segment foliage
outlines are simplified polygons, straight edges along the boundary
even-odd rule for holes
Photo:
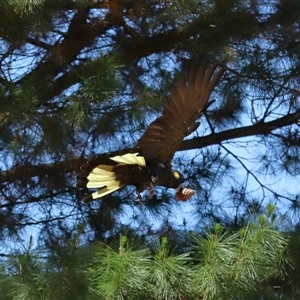
[[[91,299],[95,298],[154,299],[242,299],[299,298],[299,227],[299,121],[300,117],[299,96],[300,49],[299,44],[299,2],[291,0],[264,1],[260,0],[173,0],[110,0],[106,1],[82,0],[71,1],[17,0],[2,0],[0,4],[0,188],[1,292],[8,299]],[[152,120],[158,116],[172,88],[183,74],[204,61],[220,63],[228,68],[211,97],[216,100],[201,120],[201,126],[182,143],[174,159],[174,165],[186,178],[186,185],[195,189],[197,194],[187,203],[176,202],[173,191],[157,188],[153,198],[138,202],[131,186],[87,206],[80,201],[87,192],[74,189],[75,175],[87,156],[133,146]],[[17,241],[30,239],[25,251],[15,251]],[[276,214],[266,207],[268,202],[277,206]],[[83,223],[84,232],[76,227]],[[121,234],[121,241],[115,246],[116,240]]]
[[[132,246],[130,239],[123,235],[109,246],[101,243],[87,244],[80,245],[80,232],[73,235],[70,240],[65,240],[64,244],[43,253],[42,249],[34,249],[29,246],[23,253],[16,253],[6,260],[2,260],[2,274],[0,283],[1,295],[7,299],[183,299],[245,299],[257,293],[263,295],[273,290],[274,300],[276,294],[280,298],[280,287],[272,288],[272,281],[281,280],[288,276],[292,258],[286,254],[288,243],[288,239],[274,228],[274,215],[271,211],[274,207],[270,206],[266,215],[261,215],[252,223],[247,224],[237,232],[227,232],[220,224],[216,224],[212,230],[203,235],[188,233],[185,238],[190,241],[190,246],[184,249],[172,248],[171,244],[172,238],[163,237],[159,240],[153,239],[150,243],[140,240],[141,247]]]

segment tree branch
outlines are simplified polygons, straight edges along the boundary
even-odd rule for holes
[[[58,95],[64,90],[80,81],[80,77],[77,72],[82,72],[88,77],[93,75],[97,66],[97,60],[82,64],[65,74],[54,80],[53,79],[58,73],[63,71],[66,66],[76,59],[77,56],[83,48],[88,46],[94,41],[96,37],[103,35],[106,31],[114,26],[121,26],[128,34],[128,39],[120,45],[118,49],[120,57],[120,61],[130,64],[154,53],[158,53],[171,50],[176,45],[183,42],[199,32],[207,30],[207,23],[202,24],[199,20],[187,24],[184,30],[178,31],[178,28],[167,30],[162,33],[153,34],[152,36],[142,36],[130,29],[128,25],[122,17],[109,20],[109,14],[107,17],[96,23],[86,24],[84,18],[79,18],[82,24],[71,23],[67,36],[61,43],[52,46],[51,55],[46,61],[41,62],[41,64],[30,73],[18,82],[22,83],[26,78],[31,77],[38,72],[39,77],[48,78],[51,82],[52,88],[48,93],[46,101]],[[115,55],[114,51],[107,55]],[[44,76],[41,72],[45,72]]]
[[[210,145],[219,144],[224,141],[244,137],[258,135],[266,135],[272,132],[273,130],[297,123],[300,118],[300,110],[297,110],[295,113],[287,115],[283,117],[266,123],[260,122],[254,125],[248,126],[232,129],[225,131],[211,134],[203,137],[199,137],[184,141],[181,145],[178,150],[187,150],[206,147]]]
[[[297,123],[300,118],[300,110],[297,110],[295,113],[287,115],[276,120],[265,123],[261,122],[251,126],[247,126],[216,133],[213,133],[204,137],[194,138],[190,140],[183,141],[178,151],[196,149],[202,148],[211,145],[219,144],[225,141],[238,138],[257,135],[265,135],[271,133],[273,130]],[[51,174],[60,174],[64,173],[77,172],[80,166],[86,161],[81,157],[79,158],[61,162],[46,164],[34,165],[18,166],[6,171],[0,172],[0,183],[8,182],[12,182],[16,180],[22,180],[36,176],[43,176]]]
[[[14,167],[9,170],[1,172],[0,175],[0,183],[8,182],[12,182],[16,180],[24,180],[36,176],[43,176],[52,174],[55,175],[66,173],[74,172],[78,171],[80,166],[86,162],[84,158],[80,157],[80,158],[54,163],[43,164],[35,165],[29,165],[18,166]]]

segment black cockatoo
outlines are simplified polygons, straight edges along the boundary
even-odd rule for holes
[[[102,197],[115,191],[127,185],[132,185],[136,187],[136,191],[139,196],[142,191],[148,188],[150,198],[153,194],[154,190],[154,186],[161,186],[175,189],[177,200],[187,201],[195,192],[183,186],[184,178],[180,172],[172,169],[172,158],[185,137],[197,129],[200,123],[198,119],[213,101],[209,101],[209,97],[225,70],[217,64],[209,65],[204,63],[197,69],[192,69],[188,77],[182,76],[177,86],[172,89],[171,94],[165,105],[161,116],[151,123],[132,149],[125,149],[117,152],[99,155],[95,156],[80,167],[81,171],[76,177],[77,181],[76,186],[80,188],[95,188],[99,190],[85,197],[83,202],[89,202]]]

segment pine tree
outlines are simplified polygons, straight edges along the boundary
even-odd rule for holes
[[[268,206],[266,214],[258,216],[254,221],[235,232],[229,232],[218,223],[207,234],[186,233],[181,235],[189,245],[185,247],[179,247],[180,241],[173,236],[147,240],[140,236],[135,236],[135,242],[123,235],[108,245],[99,242],[83,245],[81,241],[82,227],[68,239],[61,237],[59,245],[53,245],[47,249],[34,249],[31,243],[21,252],[11,254],[9,258],[2,262],[2,271],[0,283],[0,289],[3,299],[192,299],[261,299],[261,297],[273,299],[282,299],[283,294],[289,300],[296,295],[294,288],[283,284],[291,279],[289,269],[292,263],[292,255],[287,255],[288,239],[275,228],[274,206]]]
[[[299,297],[298,277],[299,195],[297,184],[299,177],[299,35],[298,31],[300,6],[297,1],[285,0],[271,2],[231,0],[197,1],[112,0],[106,1],[80,0],[75,1],[5,0],[0,2],[0,160],[0,230],[2,245],[1,253],[0,294],[9,299],[115,299],[242,299],[275,298],[295,299]],[[189,186],[198,192],[188,203],[178,203],[172,191],[157,188],[153,198],[136,201],[133,187],[128,187],[87,206],[80,201],[88,192],[74,189],[75,175],[87,156],[133,146],[152,120],[159,115],[170,92],[181,76],[204,61],[222,63],[228,67],[212,97],[215,101],[201,120],[200,128],[182,143],[173,163],[183,173]],[[33,236],[25,250],[13,251],[22,239],[28,240],[29,235]],[[268,202],[277,205],[275,214]]]

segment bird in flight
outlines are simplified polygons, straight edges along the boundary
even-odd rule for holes
[[[176,197],[178,200],[185,201],[191,198],[195,191],[184,187],[184,178],[182,174],[172,168],[172,160],[175,153],[178,149],[184,138],[197,129],[200,124],[198,120],[213,101],[209,101],[210,96],[214,88],[218,83],[225,69],[217,64],[209,65],[204,63],[197,69],[193,68],[190,72],[188,77],[182,76],[177,86],[172,89],[170,96],[167,100],[161,116],[151,123],[133,148],[95,156],[80,167],[81,172],[76,177],[77,181],[76,186],[79,188],[94,188],[98,190],[82,199],[86,204],[98,198],[101,198],[127,185],[132,185],[136,187],[136,192],[140,199],[140,193],[147,189],[151,198],[154,193],[154,186],[162,186],[168,188],[172,188],[176,190]]]

